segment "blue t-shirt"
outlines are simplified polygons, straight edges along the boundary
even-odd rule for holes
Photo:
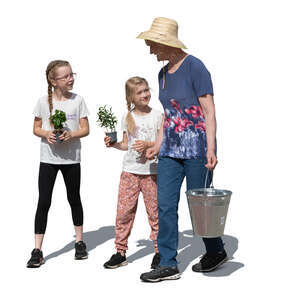
[[[206,158],[207,147],[205,123],[205,119],[199,102],[198,97],[207,94],[213,95],[213,88],[210,74],[206,68],[202,61],[191,55],[188,55],[174,74],[168,74],[168,65],[159,72],[159,98],[164,108],[165,113],[164,134],[159,156],[165,156],[184,159],[201,158]]]

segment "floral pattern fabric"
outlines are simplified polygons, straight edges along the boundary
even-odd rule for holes
[[[157,185],[156,183],[157,175],[142,175],[129,173],[122,171],[120,181],[119,190],[115,231],[116,236],[115,239],[115,243],[117,251],[125,253],[128,248],[128,240],[134,221],[137,208],[139,194],[142,192],[151,230],[150,239],[154,241],[154,246],[155,252],[158,252],[157,246],[158,224],[157,190]]]
[[[165,113],[164,132],[163,140],[159,156],[167,156],[176,158],[187,159],[205,157],[207,149],[206,135],[205,118],[197,97],[207,94],[213,94],[213,90],[210,75],[202,62],[189,54],[185,59],[176,72],[172,74],[168,74],[167,67],[159,73],[159,98],[164,108]],[[165,76],[165,84],[163,87],[163,76]]]

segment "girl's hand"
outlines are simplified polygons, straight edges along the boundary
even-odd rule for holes
[[[215,154],[214,151],[208,151],[206,155],[207,159],[207,161],[208,163],[204,166],[211,170],[213,170],[214,169],[218,162]]]
[[[48,143],[52,144],[56,143],[56,135],[52,132],[54,131],[47,131],[46,134],[46,136],[45,136],[48,142]]]
[[[72,132],[70,131],[65,130],[59,137],[60,140],[65,141],[70,140],[72,137]]]
[[[110,140],[111,142],[111,138],[109,136],[105,136],[104,141],[106,147],[111,147]]]
[[[152,159],[159,153],[160,148],[155,145],[151,147],[146,150],[146,155],[145,153],[146,158],[151,160]]]
[[[139,140],[138,139],[132,147],[135,151],[139,152],[143,152],[149,147],[149,143],[145,141]]]

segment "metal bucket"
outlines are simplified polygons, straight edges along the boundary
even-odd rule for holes
[[[214,189],[212,186],[211,188],[193,189],[186,192],[187,195],[189,208],[194,234],[200,236],[209,238],[222,236],[224,233],[224,229],[229,205],[232,192],[227,190]]]

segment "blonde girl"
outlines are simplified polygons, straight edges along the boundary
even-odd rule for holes
[[[106,136],[104,140],[106,146],[115,148],[119,150],[126,151],[123,162],[123,167],[120,179],[117,212],[115,227],[115,245],[117,252],[104,265],[105,268],[116,268],[122,266],[127,265],[126,254],[128,240],[133,224],[136,212],[139,194],[142,192],[151,230],[150,238],[154,241],[155,254],[152,261],[151,267],[155,268],[159,263],[160,258],[157,247],[158,221],[156,173],[157,175],[157,164],[156,160],[147,160],[145,156],[145,152],[149,147],[153,146],[159,129],[162,124],[162,113],[152,108],[148,105],[151,97],[150,90],[147,82],[144,78],[138,77],[133,77],[128,79],[125,85],[125,89],[128,112],[122,117],[122,124],[123,138],[121,142],[117,142],[111,145],[110,138]]]

